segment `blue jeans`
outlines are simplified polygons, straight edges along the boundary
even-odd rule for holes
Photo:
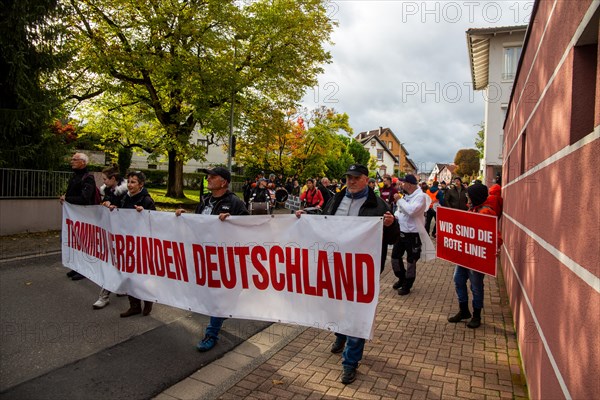
[[[473,296],[473,300],[472,304],[474,309],[483,309],[484,291],[484,274],[458,265],[456,265],[454,273],[454,279],[455,287],[459,303],[468,303],[467,279],[471,284],[471,289]]]
[[[206,329],[205,334],[207,336],[218,338],[218,336],[224,321],[228,318],[214,317],[210,316],[210,321]]]
[[[342,355],[343,359],[342,364],[344,368],[357,368],[359,362],[362,358],[365,343],[365,339],[349,336],[337,333],[335,333],[338,340],[345,340],[346,344]]]

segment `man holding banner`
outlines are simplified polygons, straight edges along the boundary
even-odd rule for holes
[[[83,153],[75,153],[70,160],[70,164],[73,171],[73,174],[69,180],[66,193],[59,198],[61,205],[65,202],[78,205],[95,205],[94,201],[96,186],[94,176],[88,172],[87,165],[89,161],[89,157]],[[85,276],[74,270],[70,270],[66,275],[74,281],[85,279]]]
[[[211,193],[202,197],[201,201],[195,211],[196,214],[213,215],[218,215],[220,220],[223,221],[230,215],[249,215],[245,203],[233,193],[229,191],[229,184],[231,181],[231,175],[230,171],[222,167],[217,167],[213,169],[203,169],[202,172],[206,173],[208,181],[207,187]],[[216,317],[211,316],[209,324],[206,329],[204,338],[196,345],[198,351],[203,352],[209,351],[216,345],[221,328],[226,318]],[[175,214],[179,216],[186,210],[178,209]]]
[[[392,214],[386,202],[376,195],[368,185],[368,168],[360,164],[355,164],[350,166],[346,174],[347,186],[333,197],[325,206],[323,214],[341,216],[367,216],[372,217],[383,216],[383,234],[382,247],[381,270],[384,268],[387,245],[395,243],[398,239],[399,231],[398,223]],[[331,348],[331,353],[339,353],[343,351],[343,373],[340,382],[347,384],[354,382],[356,378],[356,370],[364,352],[365,339],[336,333],[336,339]],[[295,214],[299,218],[304,211],[299,209]]]
[[[481,311],[483,307],[484,293],[484,274],[475,270],[458,265],[456,265],[454,275],[454,281],[460,309],[457,314],[448,318],[448,322],[457,323],[463,320],[471,318],[466,327],[473,329],[478,328],[481,324]],[[475,183],[467,188],[467,198],[470,206],[469,212],[493,216],[497,216],[491,207],[486,204],[488,196],[488,187],[479,183]],[[467,280],[471,281],[471,289],[473,296],[473,316],[470,312],[468,302]],[[476,246],[469,246],[466,252],[471,254],[476,253],[483,254],[483,250],[474,251]],[[477,237],[484,237],[492,235],[481,235],[478,233]],[[495,253],[487,256],[495,258]],[[469,230],[463,229],[464,233]],[[479,228],[477,232],[482,232]],[[468,233],[463,235],[468,237]]]

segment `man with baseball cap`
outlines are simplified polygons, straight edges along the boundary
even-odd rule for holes
[[[410,174],[400,179],[402,191],[405,193],[402,198],[396,193],[395,198],[397,209],[395,215],[398,220],[400,228],[400,239],[394,244],[392,252],[391,261],[393,271],[398,280],[393,286],[394,289],[398,289],[398,295],[408,295],[414,283],[416,276],[416,264],[420,257],[422,243],[419,234],[420,227],[424,229],[425,221],[424,213],[427,207],[427,197],[419,187],[418,182],[415,176]],[[402,258],[405,252],[407,255],[407,268],[405,268]]]
[[[231,175],[230,171],[222,167],[216,167],[212,169],[202,169],[201,171],[207,174],[208,188],[211,193],[203,196],[195,211],[196,214],[211,215],[218,215],[220,220],[223,221],[231,215],[249,215],[245,203],[233,193],[229,191],[229,184],[231,181]],[[216,317],[211,316],[210,321],[206,329],[204,338],[198,343],[196,347],[198,351],[203,352],[210,350],[215,346],[218,340],[218,335],[226,318]],[[179,216],[186,211],[183,209],[177,209],[175,213]]]
[[[384,248],[386,249],[388,244],[394,243],[398,238],[399,229],[396,221],[385,201],[378,197],[368,185],[368,169],[364,165],[358,164],[349,165],[346,175],[346,187],[338,193],[324,206],[323,215],[383,217],[383,234],[381,267],[382,271],[385,263]],[[356,378],[356,371],[359,362],[362,358],[365,343],[365,339],[345,335],[336,333],[336,339],[331,348],[331,353],[338,353],[343,352],[342,359],[343,373],[340,381],[344,384],[352,383]],[[304,213],[303,209],[296,212],[296,216],[299,217]]]

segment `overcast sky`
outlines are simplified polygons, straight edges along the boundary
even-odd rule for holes
[[[334,62],[325,66],[325,73],[319,77],[319,86],[308,92],[302,103],[309,108],[325,105],[348,115],[355,134],[380,127],[389,127],[404,145],[420,171],[429,171],[435,162],[452,162],[457,151],[462,148],[473,148],[478,124],[484,120],[483,92],[472,90],[465,30],[475,28],[527,24],[533,7],[533,1],[414,1],[336,0],[328,3],[329,16],[339,23],[332,36],[334,45],[329,47]]]

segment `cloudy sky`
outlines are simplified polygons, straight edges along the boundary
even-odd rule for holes
[[[390,127],[406,148],[420,171],[429,171],[435,162],[452,162],[457,151],[462,148],[473,148],[478,124],[484,120],[483,91],[474,92],[472,88],[465,31],[470,28],[476,28],[527,24],[533,7],[533,1],[504,0],[496,1],[415,1],[335,0],[328,3],[329,16],[340,23],[332,36],[334,44],[328,48],[333,56],[333,62],[325,67],[325,73],[319,77],[319,85],[308,92],[302,103],[309,108],[324,105],[348,114],[355,134],[380,127]]]

